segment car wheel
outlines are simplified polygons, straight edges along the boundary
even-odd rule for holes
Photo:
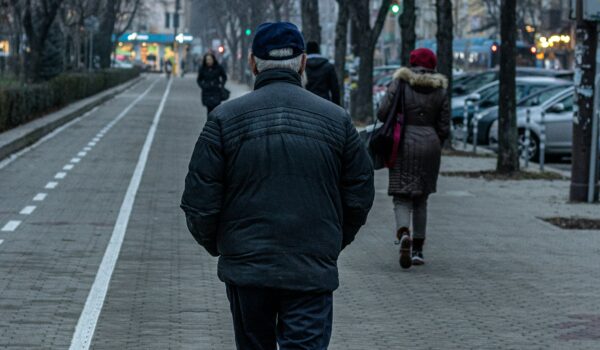
[[[540,153],[539,144],[539,140],[537,136],[531,131],[529,146],[529,161],[538,161]],[[525,141],[525,130],[521,129],[519,132],[519,154],[523,156],[526,142]]]

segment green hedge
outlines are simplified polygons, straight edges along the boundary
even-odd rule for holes
[[[91,73],[65,73],[47,82],[36,84],[0,83],[0,132],[16,127],[72,102],[85,98],[125,82],[139,76],[139,69],[109,69]]]

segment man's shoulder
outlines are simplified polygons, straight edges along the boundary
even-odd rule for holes
[[[242,96],[224,103],[217,107],[210,115],[210,119],[220,122],[226,122],[232,119],[239,119],[239,117],[244,115],[250,117],[263,115],[278,110],[283,112],[301,115],[311,115],[316,118],[320,119],[324,119],[328,122],[343,124],[349,122],[350,118],[345,109],[327,100],[320,97],[301,87],[292,85],[283,88],[278,84],[280,86],[271,85],[248,93]]]

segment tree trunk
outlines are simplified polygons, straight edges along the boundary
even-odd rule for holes
[[[576,31],[576,76],[580,76],[581,80],[576,85],[576,97],[577,105],[572,134],[572,170],[570,190],[570,200],[574,202],[584,202],[588,200],[588,195],[590,175],[590,166],[596,166],[596,163],[590,164],[591,154],[591,147],[596,147],[598,140],[592,141],[592,126],[594,115],[594,92],[589,90],[595,85],[595,77],[597,73],[596,61],[597,35],[596,23],[578,20]],[[594,201],[597,197],[598,187],[594,187]],[[592,182],[597,185],[597,176]]]
[[[111,55],[113,48],[112,35],[113,35],[115,26],[117,13],[116,12],[116,0],[106,0],[103,13],[101,17],[98,32],[94,37],[94,43],[92,58],[96,53],[99,57],[101,68],[109,68],[111,64]]]
[[[369,0],[353,0],[348,2],[349,6],[349,11],[361,35],[359,73],[359,79],[355,105],[353,109],[353,118],[361,121],[370,120],[374,113],[373,106],[373,77],[374,55],[375,48],[389,10],[391,0],[382,0],[377,17],[373,25],[370,25],[371,19],[369,10],[371,5]]]
[[[448,78],[447,98],[450,106],[451,104],[452,95],[453,51],[453,21],[452,0],[436,0],[437,33],[436,32],[437,48],[438,66],[437,70]],[[452,143],[447,141],[443,147],[452,148]]]
[[[347,44],[349,15],[346,3],[347,0],[337,0],[339,7],[336,29],[335,46],[335,53],[334,58],[336,71],[338,78],[340,92],[340,96],[343,106],[343,101],[345,94],[345,86],[344,82]]]
[[[361,32],[356,21],[355,20],[351,20],[350,25],[351,31],[350,35],[351,45],[351,50],[352,54],[356,57],[360,57],[361,47],[361,42],[363,39]]]
[[[363,43],[361,47],[359,70],[358,88],[356,92],[356,100],[354,112],[355,112],[354,118],[360,121],[365,121],[370,120],[373,115],[373,79],[374,57],[375,44],[371,43],[367,44]]]
[[[501,11],[501,36],[500,59],[499,116],[499,147],[497,163],[497,172],[504,174],[509,174],[519,171],[518,134],[516,112],[516,85],[515,81],[516,75],[516,37],[517,33],[516,22],[516,0],[502,0]]]
[[[320,44],[321,42],[321,29],[319,17],[319,11],[318,0],[301,0],[302,24],[302,31],[306,42],[314,41]]]
[[[408,66],[409,62],[410,52],[415,49],[416,41],[415,24],[416,26],[416,13],[415,0],[403,0],[403,12],[398,18],[401,31],[401,64],[404,66]],[[452,33],[452,27],[450,27],[450,36]],[[452,21],[450,17],[450,24]],[[438,18],[438,24],[439,22],[439,16]]]
[[[273,14],[276,22],[280,22],[281,20],[281,8],[283,4],[281,3],[277,0],[271,0],[272,4]]]

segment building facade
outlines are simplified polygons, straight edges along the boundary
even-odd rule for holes
[[[189,46],[193,40],[193,36],[189,34],[192,12],[192,0],[145,0],[142,4],[138,15],[134,21],[130,30],[118,38],[117,61],[133,62],[144,66],[151,70],[158,71],[162,70],[165,61],[170,59],[176,70],[181,69],[181,65],[186,59]]]

